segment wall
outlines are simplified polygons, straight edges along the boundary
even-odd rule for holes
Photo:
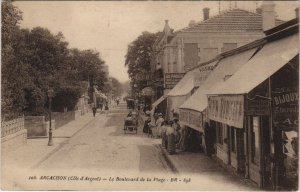
[[[185,71],[194,66],[207,61],[214,58],[218,54],[222,53],[222,50],[224,50],[224,43],[237,43],[237,47],[239,47],[253,41],[263,37],[263,33],[251,33],[253,32],[246,33],[242,32],[238,33],[238,32],[227,33],[221,32],[217,33],[209,32],[211,33],[205,32],[194,32],[192,33],[180,33],[175,36],[171,42],[169,46],[177,46],[177,51],[178,49],[177,56],[178,60],[177,64],[182,66],[177,66],[177,69],[181,69],[185,70]]]
[[[27,137],[40,137],[38,136],[47,137],[48,135],[48,133],[49,123],[45,121],[45,116],[25,116],[24,126],[27,130]],[[55,128],[55,120],[51,120],[52,124],[51,124],[53,131]]]

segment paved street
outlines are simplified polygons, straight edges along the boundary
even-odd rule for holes
[[[77,133],[74,137],[69,140],[67,144],[47,160],[40,165],[37,169],[66,169],[66,170],[75,168],[84,169],[90,169],[94,171],[112,170],[117,172],[122,171],[129,170],[137,172],[157,172],[168,172],[170,171],[166,165],[159,149],[159,148],[154,145],[156,140],[151,139],[142,134],[141,130],[138,130],[138,135],[132,134],[130,133],[124,134],[123,127],[123,120],[126,113],[115,113],[113,112],[107,115],[103,114],[96,117],[88,127]]]
[[[178,154],[171,156],[165,155],[159,146],[161,140],[149,138],[143,134],[140,126],[137,134],[133,133],[124,134],[123,127],[124,116],[129,112],[122,103],[122,107],[114,107],[107,113],[97,113],[96,117],[92,117],[90,114],[79,120],[76,124],[83,124],[81,129],[72,130],[75,126],[74,122],[62,129],[58,129],[55,133],[54,142],[55,146],[50,147],[46,145],[46,140],[32,140],[27,147],[18,150],[5,156],[3,163],[7,168],[3,173],[6,178],[6,189],[31,189],[40,190],[47,189],[60,190],[64,189],[99,190],[112,190],[143,190],[147,189],[152,190],[231,190],[257,190],[234,177],[229,175],[214,162],[209,159],[203,154],[195,153]],[[50,154],[40,160],[32,166],[30,159],[37,160],[44,153]],[[59,135],[64,135],[68,137],[64,140]],[[172,172],[174,166],[179,173]],[[37,146],[36,148],[31,148],[30,145]],[[80,122],[85,119],[85,123]],[[51,147],[54,151],[50,152]],[[11,163],[13,166],[7,166]],[[168,162],[170,159],[172,163]]]
[[[30,168],[26,168],[30,163],[29,159],[38,159],[38,155],[26,155],[30,153],[29,148],[23,148],[29,152],[17,155],[17,159],[13,157],[13,152],[8,159],[4,158],[6,166],[10,158],[16,166],[19,162],[19,167],[10,168],[6,174],[10,174],[10,179],[7,183],[8,188],[21,189],[33,189],[40,190],[44,189],[63,190],[61,189],[102,190],[110,189],[119,190],[164,190],[257,190],[242,182],[235,177],[227,175],[215,162],[211,162],[205,155],[199,154],[177,154],[167,158],[174,162],[179,173],[173,173],[171,167],[159,146],[160,140],[149,138],[142,133],[141,127],[139,127],[137,135],[132,133],[124,134],[123,127],[124,118],[128,111],[125,108],[123,103],[121,107],[115,107],[108,113],[97,113],[96,117],[85,117],[88,123],[82,128],[74,132],[71,137],[62,142],[62,138],[58,137],[54,137],[54,143],[60,145],[46,158],[42,158],[39,163]],[[72,129],[71,123],[66,129],[62,129],[56,133],[65,132],[64,135],[68,135],[67,132]],[[42,142],[40,146],[46,150],[50,150]],[[20,163],[20,158],[26,160]]]

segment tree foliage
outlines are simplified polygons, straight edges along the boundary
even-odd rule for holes
[[[103,71],[103,66],[104,62],[100,57],[98,52],[94,50],[87,50],[69,49],[68,44],[62,33],[52,34],[48,29],[40,27],[36,27],[32,29],[20,29],[18,23],[22,18],[22,14],[20,10],[9,2],[2,2],[2,49],[1,53],[2,59],[2,79],[1,83],[2,99],[1,105],[2,109],[2,118],[8,118],[11,114],[18,115],[22,114],[41,115],[47,113],[48,103],[47,92],[50,88],[54,90],[55,96],[53,99],[53,109],[56,111],[63,111],[66,106],[70,110],[74,109],[79,98],[85,90],[82,90],[81,81],[89,81],[91,86],[98,85],[101,89],[107,80],[107,75]]]
[[[136,75],[139,74],[144,74],[149,73],[150,69],[150,65],[151,57],[153,53],[152,45],[153,45],[158,36],[158,33],[154,33],[144,32],[142,34],[129,45],[128,46],[127,53],[125,57],[125,64],[128,68],[128,73],[131,80],[131,84],[141,84],[141,82],[136,79]]]
[[[122,91],[123,93],[123,89],[122,85],[116,78],[112,77],[111,76],[112,82],[112,92],[115,98],[117,98],[121,97]]]

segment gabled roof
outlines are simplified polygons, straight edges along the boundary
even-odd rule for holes
[[[262,15],[257,13],[251,12],[245,10],[239,9],[233,9],[221,13],[221,14],[217,15],[206,20],[178,31],[176,32],[223,32],[232,31],[253,32],[261,32],[263,31],[262,26]],[[276,23],[275,21],[276,26],[284,22],[280,20],[276,19]]]

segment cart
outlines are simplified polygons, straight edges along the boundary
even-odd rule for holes
[[[129,132],[137,134],[138,121],[137,118],[136,114],[132,114],[132,115],[125,118],[124,123],[124,132],[125,134]]]

